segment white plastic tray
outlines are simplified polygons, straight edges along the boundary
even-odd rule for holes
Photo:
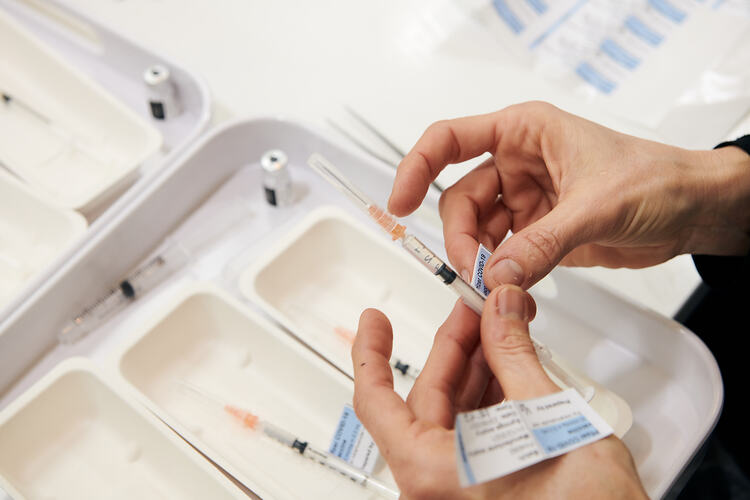
[[[147,406],[181,435],[262,498],[292,499],[303,498],[348,499],[380,498],[335,472],[326,470],[290,449],[242,426],[221,410],[221,405],[185,390],[184,382],[222,400],[251,411],[293,433],[319,449],[327,449],[344,405],[353,402],[351,381],[291,338],[284,332],[219,290],[200,285],[180,292],[171,307],[137,331],[132,342],[119,359],[119,372],[126,382],[145,395]],[[387,468],[381,463],[375,476],[396,488]]]
[[[181,151],[205,129],[211,116],[211,103],[207,86],[199,76],[192,73],[181,63],[164,57],[145,48],[136,40],[127,39],[108,27],[92,19],[85,12],[69,6],[65,0],[30,1],[16,0],[0,0],[0,7],[17,21],[48,49],[59,56],[68,64],[97,84],[160,132],[163,140],[161,156],[168,158]],[[161,63],[170,70],[170,77],[178,90],[181,112],[177,117],[167,120],[156,120],[151,116],[148,101],[148,91],[143,82],[144,69],[156,63]]]
[[[203,459],[152,415],[135,403],[114,384],[102,377],[91,363],[79,358],[69,360],[59,366],[0,414],[0,485],[16,499],[152,499],[175,498],[200,500],[209,499],[239,499],[247,497],[215,468]]]
[[[102,228],[140,191],[163,166],[173,161],[204,129],[210,117],[210,100],[207,88],[201,80],[180,66],[125,39],[56,0],[42,2],[13,0],[0,0],[1,37],[0,53],[8,52],[0,64],[0,89],[14,83],[8,91],[25,100],[33,100],[29,104],[55,119],[54,129],[61,129],[58,137],[36,137],[31,145],[24,141],[42,128],[26,112],[29,129],[23,133],[24,139],[10,145],[36,157],[74,130],[98,137],[86,148],[117,153],[122,169],[112,164],[107,188],[100,184],[99,195],[76,196],[77,200],[60,201],[82,209],[92,223],[82,239],[66,249],[59,248],[54,258],[0,310],[0,322],[17,313],[23,302],[30,300],[35,291],[66,263]],[[156,121],[149,115],[147,93],[142,76],[144,69],[155,63],[166,64],[179,91],[182,113],[173,120]],[[71,182],[70,170],[62,179],[58,176],[63,170],[58,168],[37,177],[17,165],[33,185],[41,183],[54,190]],[[67,196],[84,183],[76,182],[62,193]],[[154,140],[154,129],[162,137],[161,150]],[[2,112],[24,113],[12,105]],[[148,161],[142,162],[149,152],[153,153]],[[44,90],[45,85],[52,85],[54,90]],[[75,161],[76,168],[86,163]],[[102,124],[108,124],[111,130],[105,130]],[[48,192],[44,199],[53,198]]]
[[[45,198],[54,204],[84,212],[89,211],[131,182],[141,164],[160,150],[161,135],[150,122],[138,115],[39,41],[17,21],[0,9],[0,89],[13,99],[0,107],[0,161]]]
[[[0,405],[15,397],[62,358],[75,352],[102,359],[120,341],[130,342],[141,321],[170,308],[154,293],[94,332],[88,340],[75,348],[54,348],[38,362],[32,363],[40,345],[51,346],[59,326],[116,282],[195,209],[202,206],[202,223],[194,222],[195,228],[203,228],[206,220],[220,221],[228,202],[241,199],[247,206],[246,223],[226,236],[226,241],[193,265],[190,275],[174,279],[211,279],[235,295],[239,273],[285,237],[311,210],[327,203],[351,211],[350,204],[304,165],[308,155],[315,151],[327,157],[383,204],[392,184],[392,170],[356,154],[308,128],[284,120],[264,119],[228,124],[197,143],[180,162],[170,166],[129,204],[63,272],[45,285],[35,299],[0,327],[0,385],[7,387],[19,375]],[[623,397],[633,411],[634,423],[624,440],[633,455],[646,488],[652,498],[664,495],[681,474],[716,423],[722,399],[722,386],[715,361],[700,340],[677,324],[604,291],[563,268],[533,291],[539,303],[539,315],[532,325],[534,333],[573,366]],[[299,197],[295,205],[281,210],[264,203],[258,159],[265,151],[278,147],[287,153]],[[407,226],[435,251],[442,248],[440,229],[428,210],[436,208],[436,195],[430,194],[425,211],[406,219]],[[362,214],[350,214],[363,225],[371,224]],[[433,287],[443,286],[433,278]]]
[[[87,225],[85,219],[76,212],[52,206],[34,194],[25,186],[4,172],[0,171],[0,310],[28,282],[53,260],[60,251],[71,246],[85,231]]]

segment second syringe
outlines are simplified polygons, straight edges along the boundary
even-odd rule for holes
[[[321,313],[294,303],[286,306],[285,308],[299,325],[303,329],[309,330],[313,329],[322,332],[321,341],[325,342],[329,339],[334,339],[340,343],[349,351],[355,340],[356,334],[355,330],[351,329],[340,322],[335,322],[324,316]],[[421,372],[421,368],[398,352],[394,352],[390,360],[391,367],[398,375],[413,381],[418,377]]]

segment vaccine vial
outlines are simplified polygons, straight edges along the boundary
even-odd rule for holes
[[[154,64],[146,69],[143,75],[144,81],[148,90],[148,102],[151,115],[158,120],[166,120],[171,119],[180,114],[180,107],[176,88],[171,78],[170,72],[168,68],[160,64]]]
[[[280,150],[270,150],[261,157],[261,165],[263,172],[263,180],[262,182],[267,202],[273,206],[282,207],[291,204],[293,197],[293,191],[291,179],[288,166],[288,160],[286,154]]]

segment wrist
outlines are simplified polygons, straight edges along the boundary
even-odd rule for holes
[[[696,216],[689,225],[689,235],[685,247],[685,253],[713,255],[746,255],[750,249],[750,155],[741,149],[733,146],[729,146],[709,151],[686,151],[691,169],[690,181],[695,202]]]

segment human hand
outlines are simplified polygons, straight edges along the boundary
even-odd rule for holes
[[[399,165],[388,210],[401,217],[418,208],[430,183],[447,164],[456,163],[490,152],[494,157],[476,168],[444,192],[439,204],[448,256],[465,280],[471,271],[479,242],[495,252],[485,267],[484,279],[490,289],[504,282],[528,288],[559,264],[567,265],[641,268],[661,263],[680,253],[745,255],[750,247],[750,158],[736,147],[709,151],[690,151],[625,135],[570,114],[546,103],[533,102],[512,106],[498,112],[434,123],[424,134]],[[510,230],[514,235],[497,247]]]
[[[362,314],[352,353],[355,381],[354,407],[359,419],[369,431],[391,469],[404,499],[435,499],[574,498],[631,499],[646,498],[630,454],[621,441],[612,436],[490,482],[463,489],[459,486],[455,450],[454,424],[456,413],[497,403],[503,399],[529,399],[559,391],[539,363],[528,333],[528,321],[536,314],[532,298],[516,286],[506,285],[495,289],[487,299],[481,319],[460,301],[437,333],[428,359],[405,403],[393,390],[393,374],[389,362],[392,345],[392,330],[387,318],[380,311],[369,309]]]

